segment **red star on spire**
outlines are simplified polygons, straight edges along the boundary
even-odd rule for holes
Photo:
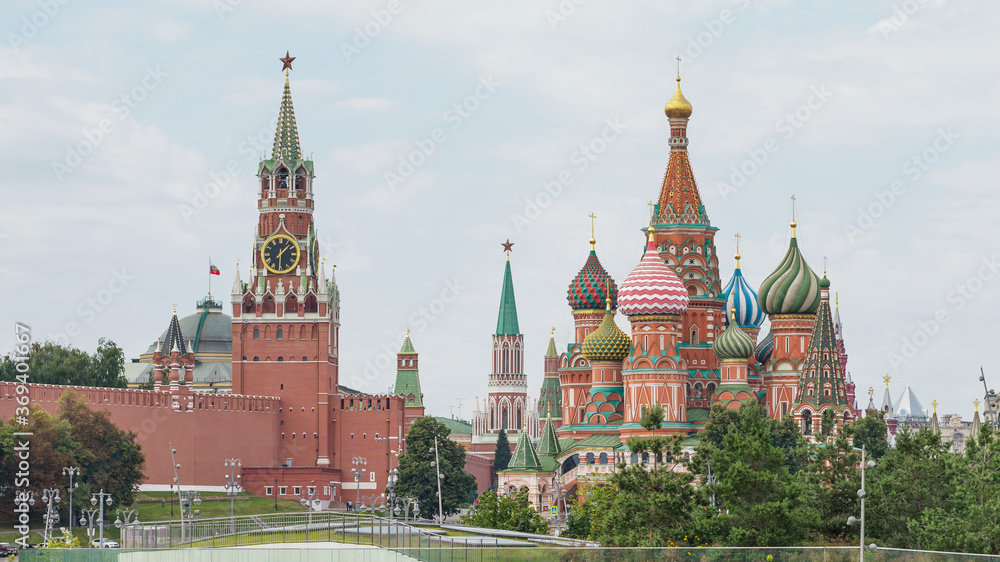
[[[507,239],[506,242],[500,244],[504,247],[504,251],[508,253],[512,251],[512,247],[514,244]]]
[[[289,53],[286,49],[286,56],[278,59],[284,64],[282,70],[292,70],[292,61],[294,61],[296,57],[290,57]]]

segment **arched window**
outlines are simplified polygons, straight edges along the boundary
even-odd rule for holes
[[[802,415],[803,421],[803,435],[812,435],[812,413],[808,410],[804,410]]]
[[[649,460],[649,453],[647,452],[643,452],[642,455],[642,463],[644,464],[648,464]]]
[[[630,464],[634,465],[638,464],[638,460],[639,458],[637,453],[632,453],[630,458],[631,462]]]
[[[599,464],[603,465],[607,465],[608,463],[608,457],[607,453],[601,452],[598,459],[599,460]]]
[[[277,359],[278,362],[283,362],[284,360],[282,356],[279,356]]]
[[[507,429],[508,425],[508,413],[506,408],[504,407],[502,411],[502,424],[501,428],[505,430]]]
[[[273,313],[276,311],[275,302],[273,296],[269,295],[264,297],[263,308],[263,313]]]
[[[259,361],[259,357],[258,356],[254,356],[253,359],[254,362]]]
[[[595,464],[595,457],[594,453],[590,452],[589,451],[586,455],[586,460],[587,464]]]
[[[282,340],[283,338],[283,329],[279,326],[276,330],[276,339],[278,340]]]
[[[260,335],[259,328],[255,327],[253,330],[253,339],[255,340],[259,340]]]

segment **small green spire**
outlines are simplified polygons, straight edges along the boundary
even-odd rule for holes
[[[552,333],[548,347],[545,357],[550,358],[558,357],[558,353],[556,347],[554,339],[554,334],[555,328],[553,328]]]
[[[543,455],[556,456],[561,453],[561,449],[550,415],[546,420],[541,436],[537,450],[538,454]]]
[[[508,469],[525,470],[541,470],[541,463],[534,446],[526,431],[521,431],[518,443],[508,466]]]
[[[518,323],[515,299],[512,278],[510,263],[508,258],[505,267],[504,279],[500,303],[498,321],[496,335],[520,335]]]
[[[275,134],[272,155],[272,160],[301,160],[302,158],[292,102],[289,83],[286,78]]]
[[[414,348],[410,339],[410,332],[407,328],[407,333],[404,341],[402,345],[401,350],[397,353],[402,354],[409,354],[416,353]]]

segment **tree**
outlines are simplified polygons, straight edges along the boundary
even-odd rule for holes
[[[610,477],[608,486],[592,488],[582,512],[577,518],[590,520],[590,536],[605,546],[632,547],[661,547],[682,543],[688,535],[693,539],[692,527],[694,510],[700,505],[700,496],[693,486],[694,476],[689,472],[675,471],[683,462],[679,440],[675,440],[668,456],[674,463],[649,470],[640,465],[622,467]],[[582,508],[576,507],[574,513]]]
[[[812,448],[808,470],[808,491],[819,516],[818,531],[830,537],[836,537],[853,531],[846,524],[848,517],[859,513],[860,507],[857,491],[860,487],[860,472],[861,454],[850,443],[850,423],[827,443],[817,445]]]
[[[765,406],[747,401],[739,410],[739,425],[731,425],[718,449],[706,442],[697,455],[710,457],[714,473],[719,479],[718,483],[706,485],[706,491],[720,495],[726,511],[718,516],[722,542],[732,546],[783,546],[801,544],[810,528],[815,525],[815,512],[802,502],[803,486],[799,478],[791,474],[785,465],[786,457],[781,448],[772,443],[771,425]]]
[[[121,349],[112,341],[100,338],[96,352],[92,355],[76,348],[64,347],[54,342],[36,342],[32,344],[28,362],[32,383],[42,384],[126,388],[128,383],[123,374],[124,355]],[[16,363],[11,354],[0,360],[0,381],[12,382],[16,380]]]
[[[435,461],[434,447],[436,438],[440,463],[440,472],[443,477],[441,484],[443,511],[445,515],[454,513],[462,506],[468,503],[470,497],[475,493],[476,483],[474,477],[465,471],[465,448],[448,438],[450,430],[432,417],[427,416],[417,419],[411,426],[406,437],[406,452],[399,459],[399,480],[396,487],[397,494],[401,497],[413,497],[419,501],[420,513],[427,516],[439,514],[436,479],[437,471],[431,463]]]
[[[874,411],[853,423],[854,447],[859,448],[864,447],[873,460],[877,460],[883,457],[889,450],[887,438],[888,430],[885,418],[885,411]]]
[[[463,524],[479,527],[539,534],[548,534],[548,526],[537,511],[531,507],[527,489],[521,488],[513,497],[498,497],[494,490],[488,490],[479,496],[472,511],[461,518]]]
[[[498,436],[495,449],[492,473],[492,480],[495,488],[497,473],[508,468],[512,453],[510,449],[509,441],[505,429],[502,428]]]

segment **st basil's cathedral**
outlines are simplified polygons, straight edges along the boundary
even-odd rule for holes
[[[831,308],[829,278],[817,274],[807,263],[800,248],[793,217],[788,250],[773,272],[756,289],[741,271],[738,244],[733,275],[723,286],[713,227],[700,195],[689,158],[687,128],[693,107],[682,93],[678,76],[676,91],[664,108],[670,126],[668,165],[648,224],[640,226],[646,238],[645,251],[636,267],[618,285],[599,260],[592,236],[590,255],[569,285],[567,298],[573,317],[572,341],[559,354],[553,333],[544,358],[544,377],[538,402],[529,403],[523,371],[523,336],[519,334],[509,251],[505,267],[489,394],[475,409],[470,457],[492,458],[497,435],[503,428],[517,443],[508,469],[498,473],[501,490],[526,488],[537,509],[555,505],[557,490],[569,490],[581,481],[599,481],[611,473],[616,462],[634,464],[650,462],[649,453],[633,454],[625,444],[630,437],[682,435],[685,450],[693,450],[715,404],[733,410],[749,399],[764,405],[775,420],[791,414],[807,439],[819,433],[824,415],[836,431],[856,417],[855,388],[846,370],[847,357],[838,308]],[[665,416],[660,429],[651,431],[639,424],[646,412],[659,405]],[[628,334],[614,320],[617,313],[628,318]],[[769,332],[760,334],[765,319],[769,320]]]

